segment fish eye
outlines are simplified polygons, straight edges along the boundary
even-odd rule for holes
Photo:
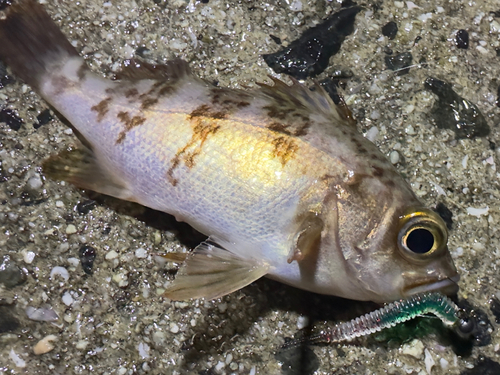
[[[427,209],[409,210],[409,211],[400,217],[400,228],[398,234],[398,246],[404,256],[411,258],[413,260],[423,260],[442,252],[446,248],[447,240],[447,230],[444,222],[437,214]]]

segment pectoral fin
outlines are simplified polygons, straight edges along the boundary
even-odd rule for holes
[[[43,166],[43,172],[52,179],[66,181],[82,189],[87,189],[91,190],[125,200],[134,201],[133,197],[126,187],[122,186],[119,182],[115,181],[110,174],[103,170],[96,159],[94,153],[89,149],[84,148],[65,151],[44,161]]]
[[[290,251],[288,259],[288,263],[292,263],[294,260],[300,263],[305,259],[313,260],[316,259],[321,238],[321,234],[324,224],[320,217],[315,212],[308,212],[300,225],[296,238],[295,245]]]
[[[268,273],[269,268],[268,264],[241,258],[234,254],[212,243],[204,242],[197,247],[193,252],[187,256],[185,261],[177,274],[175,279],[167,289],[163,295],[173,300],[185,300],[199,298],[215,299],[242,288]],[[172,259],[181,259],[174,256]]]

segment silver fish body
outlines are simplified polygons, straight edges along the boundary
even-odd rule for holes
[[[260,90],[246,91],[216,87],[194,76],[185,62],[176,59],[161,67],[133,61],[115,81],[106,80],[91,72],[41,6],[30,0],[25,0],[9,8],[6,19],[0,22],[0,55],[22,79],[31,85],[78,130],[90,147],[68,152],[45,163],[44,169],[49,176],[71,182],[78,186],[138,203],[171,214],[209,236],[209,242],[201,244],[186,259],[174,254],[169,259],[184,261],[176,279],[166,293],[172,299],[182,299],[200,297],[215,298],[240,288],[264,275],[306,290],[360,300],[391,301],[421,291],[438,289],[456,291],[457,273],[446,246],[447,232],[442,219],[420,203],[407,184],[373,144],[358,133],[347,109],[335,105],[320,86],[313,92],[296,82],[289,86],[275,79],[274,86],[261,85]]]

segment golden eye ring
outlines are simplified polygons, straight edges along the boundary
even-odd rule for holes
[[[403,256],[415,261],[424,261],[439,256],[447,247],[447,242],[448,236],[446,226],[441,217],[433,211],[424,208],[420,209],[410,209],[400,217],[398,236],[398,246]]]

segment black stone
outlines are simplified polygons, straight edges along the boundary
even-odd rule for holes
[[[37,122],[38,123],[34,124],[34,128],[37,129],[46,124],[50,122],[53,118],[51,114],[49,109],[44,109],[37,117]]]
[[[200,3],[206,4],[210,1],[208,0],[199,0],[202,2]]]
[[[283,44],[282,43],[280,38],[271,34],[269,35],[272,40],[279,45]]]
[[[135,54],[140,57],[144,58],[149,54],[150,50],[147,48],[143,46],[136,48]]]
[[[467,311],[476,323],[475,329],[472,335],[472,341],[474,346],[488,346],[491,342],[491,336],[490,332],[494,329],[489,319],[487,314],[481,309],[473,306],[468,300],[461,300],[458,304],[461,308]]]
[[[90,246],[86,245],[83,245],[79,250],[79,256],[80,260],[83,270],[86,274],[90,275],[94,272],[92,270],[93,266],[96,256],[96,249]]]
[[[15,262],[7,255],[1,258],[0,267],[0,283],[4,284],[4,286],[8,288],[12,288],[25,282],[26,280],[26,275],[21,268],[19,268]]]
[[[465,370],[460,373],[460,375],[496,375],[500,374],[500,364],[494,361],[487,357],[480,356],[474,365],[474,368]]]
[[[5,9],[12,4],[12,1],[10,0],[0,0],[0,11]]]
[[[436,207],[435,211],[443,220],[446,224],[448,230],[452,230],[453,220],[453,215],[451,211],[441,202],[439,202]]]
[[[495,317],[495,322],[498,324],[500,324],[500,300],[495,296],[491,298],[490,303],[490,309],[491,311]]]
[[[8,306],[0,306],[0,334],[15,331],[19,326],[19,322],[12,312],[12,308]]]
[[[468,49],[469,45],[469,35],[466,29],[461,29],[457,31],[456,36],[456,44],[458,48],[463,49]]]
[[[442,129],[450,129],[455,131],[457,139],[481,137],[486,136],[490,133],[490,129],[484,117],[475,104],[461,97],[454,92],[450,84],[435,78],[429,77],[424,84],[426,88],[439,97],[431,110],[430,114],[435,126]]]
[[[80,214],[85,215],[89,213],[90,211],[96,207],[96,201],[92,200],[83,200],[85,201],[81,201],[77,204],[76,209]]]
[[[275,355],[275,357],[281,364],[281,370],[283,375],[312,375],[319,367],[320,363],[318,358],[314,352],[310,347],[303,345],[279,350]]]
[[[394,39],[397,34],[398,31],[398,27],[396,23],[397,22],[391,21],[382,27],[382,34],[392,40],[393,39]]]
[[[354,23],[356,14],[362,9],[355,5],[354,7],[344,8],[332,15],[319,25],[305,31],[298,39],[294,41],[287,47],[275,53],[263,55],[264,61],[277,73],[284,73],[292,76],[298,79],[305,79],[310,76],[315,76],[323,72],[328,65],[330,57],[338,52],[345,38],[354,31]]]
[[[404,52],[393,56],[385,56],[385,61],[387,68],[397,72],[398,75],[403,75],[408,73],[412,62],[412,56],[411,52]]]
[[[10,109],[5,108],[1,110],[0,111],[0,122],[4,122],[5,123],[13,130],[18,131],[22,125],[23,121],[14,111]]]

